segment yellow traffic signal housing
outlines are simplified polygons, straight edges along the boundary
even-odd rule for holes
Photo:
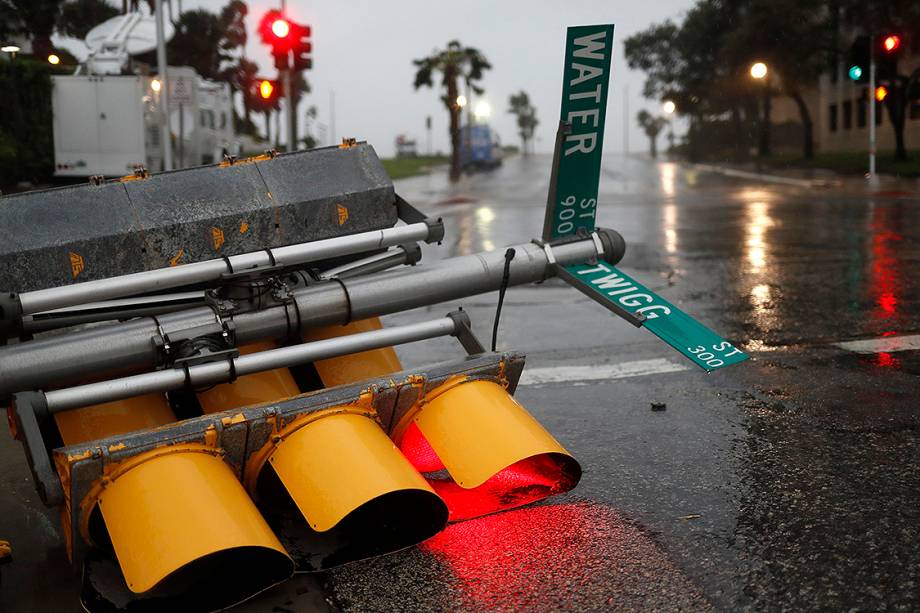
[[[128,590],[140,599],[165,604],[171,599],[185,607],[208,609],[226,607],[289,577],[294,572],[293,562],[256,508],[229,465],[224,462],[222,450],[210,445],[195,444],[161,445],[107,466],[80,502],[68,498],[64,516],[66,525],[71,505],[78,504],[81,514],[80,532],[86,541],[115,554]],[[153,394],[60,413],[54,416],[65,444],[81,443],[144,428],[167,426],[176,419],[163,394]],[[217,583],[226,587],[215,591]]]
[[[519,506],[571,490],[580,481],[581,469],[577,462],[498,382],[462,376],[454,378],[426,394],[398,423],[392,434],[401,450],[417,469],[426,474],[432,487],[448,504],[451,520],[461,520]]]
[[[403,370],[392,346],[382,348],[315,362],[314,366],[324,386],[331,387],[360,381],[369,378],[382,376]],[[305,342],[323,340],[357,333],[383,329],[379,318],[374,317],[353,322],[346,325],[326,326],[310,329],[304,335]]]
[[[343,563],[398,550],[428,539],[446,526],[448,512],[445,504],[398,450],[377,422],[372,408],[365,400],[364,406],[350,405],[311,412],[278,428],[264,447],[254,452],[247,464],[245,482],[282,538],[295,553],[299,570],[320,570]],[[196,394],[205,414],[275,402],[301,393],[288,368],[256,373]],[[391,347],[315,363],[322,380],[346,383],[399,370],[399,363]],[[314,331],[311,340],[382,328],[378,319]],[[257,343],[240,348],[242,355],[274,348],[274,343]]]
[[[375,413],[361,403],[327,409],[306,415],[290,424],[273,437],[268,445],[254,456],[246,473],[262,509],[279,529],[279,534],[292,550],[300,570],[322,570],[344,563],[392,552],[424,541],[444,528],[448,518],[448,508],[426,481],[396,448],[375,420]],[[305,521],[291,522],[291,502]]]

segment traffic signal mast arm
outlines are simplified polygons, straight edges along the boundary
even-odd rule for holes
[[[237,343],[244,344],[262,340],[289,338],[311,327],[348,322],[498,290],[502,283],[505,264],[504,251],[493,251],[443,260],[431,266],[402,269],[377,275],[321,282],[294,290],[288,303],[237,314],[225,314],[222,319],[232,323]],[[149,318],[145,318],[69,333],[66,344],[55,338],[41,339],[0,348],[0,399],[20,390],[43,388],[52,383],[62,384],[117,371],[122,373],[146,371],[161,361],[161,351],[150,341],[164,332],[191,329],[215,322],[215,312],[212,308],[200,307]],[[596,234],[547,248],[531,243],[512,246],[517,256],[510,262],[509,285],[518,285],[541,281],[556,274],[556,267],[595,261],[599,258],[616,263],[624,256],[625,244],[616,231],[599,229]]]

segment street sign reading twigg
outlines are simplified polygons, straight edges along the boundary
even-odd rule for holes
[[[641,325],[708,372],[746,360],[749,356],[654,292],[605,261],[600,261],[595,264],[581,264],[564,267],[563,278],[594,299],[609,308],[615,306],[632,314],[644,317]]]
[[[580,228],[590,232],[594,230],[611,59],[613,50],[614,25],[601,25],[569,27],[567,33],[560,124],[549,204],[543,238],[549,240],[576,233]]]

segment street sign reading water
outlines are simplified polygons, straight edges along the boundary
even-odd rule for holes
[[[569,27],[567,37],[560,122],[546,221],[543,239],[549,240],[573,234],[581,229],[590,232],[594,230],[610,69],[613,46],[614,25],[605,25]]]
[[[613,42],[614,25],[569,27],[567,37],[560,125],[557,138],[543,237],[547,241],[563,238],[574,234],[594,231],[601,166],[605,115]],[[633,324],[645,327],[707,372],[746,360],[747,355],[660,296],[603,260],[596,263],[566,266],[558,271],[562,279]]]

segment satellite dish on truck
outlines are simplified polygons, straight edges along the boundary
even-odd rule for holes
[[[156,24],[153,16],[145,16],[136,12],[114,17],[93,28],[86,36],[85,43],[91,50],[86,64],[89,74],[120,74],[127,63],[130,56],[152,51],[156,48]],[[167,42],[174,35],[174,26],[166,19],[164,25],[164,37]]]

